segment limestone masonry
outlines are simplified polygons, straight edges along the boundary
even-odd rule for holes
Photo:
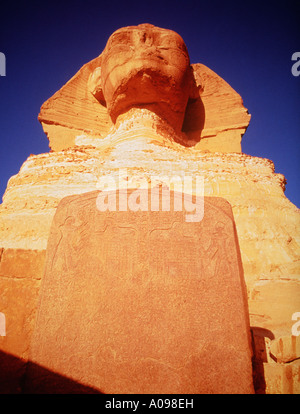
[[[77,195],[97,190],[102,176],[114,178],[117,184],[120,171],[127,181],[137,186],[146,179],[151,184],[151,176],[160,177],[163,183],[166,177],[204,176],[204,196],[223,198],[230,203],[236,228],[247,293],[252,338],[254,387],[257,393],[300,393],[300,369],[299,336],[292,336],[293,314],[300,312],[299,211],[285,196],[285,177],[275,173],[272,161],[242,153],[241,141],[251,119],[239,94],[214,72],[202,64],[190,64],[188,52],[182,39],[177,33],[146,24],[119,29],[110,37],[104,50],[99,56],[86,64],[57,92],[42,105],[39,119],[48,138],[51,151],[45,154],[31,155],[23,164],[18,174],[10,178],[0,209],[0,311],[6,317],[6,336],[0,336],[0,348],[3,368],[0,374],[0,391],[5,392],[21,392],[22,378],[25,374],[35,323],[41,282],[43,278],[50,227],[60,201],[67,196]],[[16,358],[13,364],[9,362],[8,354]]]

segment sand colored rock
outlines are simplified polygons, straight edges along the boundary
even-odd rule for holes
[[[292,316],[296,309],[300,309],[300,289],[299,282],[290,280],[271,280],[257,283],[253,291],[255,299],[249,299],[248,302],[250,313],[250,320],[253,339],[254,361],[254,380],[256,392],[261,393],[281,394],[284,393],[299,393],[299,337],[291,336],[292,330],[296,320],[292,320]]]
[[[292,320],[292,316],[300,307],[300,290],[299,281],[296,276],[289,278],[280,278],[257,281],[248,300],[250,312],[251,325],[260,327],[271,331],[276,339],[283,337],[290,336],[292,333],[292,328],[295,321]]]
[[[205,194],[224,197],[231,203],[236,223],[248,292],[251,326],[264,328],[272,331],[276,338],[283,336],[290,335],[292,326],[291,315],[300,309],[299,258],[299,241],[297,229],[299,225],[299,211],[284,197],[284,177],[274,173],[274,167],[271,161],[240,154],[218,154],[195,152],[190,148],[178,150],[155,144],[150,145],[136,139],[135,148],[132,141],[122,140],[121,134],[121,142],[104,150],[98,148],[82,147],[30,157],[24,164],[19,174],[11,179],[0,210],[1,242],[2,247],[45,251],[52,220],[59,202],[64,196],[96,190],[101,176],[112,175],[118,179],[119,169],[125,168],[130,179],[140,180],[144,177],[150,180],[151,176],[170,177],[170,165],[172,165],[172,174],[195,176],[199,174],[204,176]],[[18,334],[28,348],[30,336],[22,330]],[[34,308],[24,307],[23,312],[27,309],[29,318]],[[12,288],[6,278],[3,282],[8,290]],[[264,386],[264,390],[269,390],[268,386]],[[27,320],[25,314],[22,320]]]
[[[149,211],[98,211],[100,192],[94,192],[66,198],[58,206],[51,230],[47,251],[47,260],[31,353],[31,361],[48,369],[106,393],[249,393],[253,392],[249,319],[243,273],[234,221],[229,203],[219,198],[205,198],[204,203],[204,217],[200,222],[186,222],[186,211],[156,211],[150,210],[151,191],[141,190],[141,200],[147,195]],[[40,386],[47,378],[35,378],[29,369],[26,379],[28,389],[34,391],[35,382]],[[183,195],[171,192],[171,200]],[[128,190],[128,204],[134,193]],[[120,196],[120,192],[110,192],[110,196]]]
[[[243,104],[241,97],[220,77],[203,64],[190,64],[187,49],[182,39],[177,33],[150,25],[140,25],[119,29],[111,36],[102,54],[82,67],[67,84],[62,87],[56,94],[43,104],[39,115],[39,119],[50,141],[50,147],[54,150],[66,149],[75,145],[77,136],[89,135],[101,145],[101,141],[111,130],[120,114],[126,112],[132,107],[141,107],[149,109],[174,128],[172,141],[178,140],[181,144],[207,150],[227,152],[241,152],[241,139],[249,124],[250,116]],[[134,124],[131,132],[134,134]]]
[[[268,394],[296,394],[296,395],[300,393],[299,379],[300,371],[300,361],[299,359],[287,364],[264,364],[264,373],[266,386],[265,391]]]
[[[273,341],[270,348],[270,353],[273,358],[280,363],[286,363],[300,358],[300,337],[294,336],[285,336]]]
[[[96,190],[103,177],[116,177],[115,190],[119,188],[118,178],[120,173],[129,182],[140,183],[146,180],[151,187],[151,176],[158,176],[163,183],[166,177],[202,176],[204,180],[204,195],[224,198],[231,204],[237,229],[247,289],[253,340],[256,344],[257,389],[261,392],[280,393],[297,389],[297,369],[288,370],[288,361],[283,367],[272,359],[270,353],[271,344],[291,335],[293,313],[300,311],[299,211],[284,195],[285,177],[276,173],[272,161],[240,153],[242,136],[248,125],[250,118],[239,94],[215,73],[202,64],[187,65],[187,53],[180,36],[148,25],[121,29],[117,47],[122,54],[117,58],[108,47],[100,56],[85,65],[54,95],[42,105],[39,118],[50,141],[51,153],[30,156],[24,163],[19,173],[10,179],[0,209],[0,270],[1,295],[0,311],[6,314],[9,336],[0,337],[0,349],[19,357],[22,363],[27,359],[40,281],[44,271],[45,251],[52,221],[60,200],[67,196]],[[142,70],[136,78],[139,83],[140,98],[152,82],[162,82],[162,88],[166,88],[163,62],[170,58],[172,41],[177,52],[182,47],[182,69],[169,76],[170,82],[176,82],[184,102],[177,101],[180,116],[174,122],[172,102],[176,102],[176,95],[163,94],[169,97],[157,110],[157,101],[150,105],[131,100],[135,94],[124,91],[125,99],[112,99],[113,105],[108,105],[112,80],[107,92],[102,86],[103,56],[112,56],[112,65],[119,59],[128,57],[128,48],[121,52],[127,36],[134,51],[142,51],[139,61],[128,63],[131,68],[140,61]],[[158,55],[147,68],[146,45]],[[162,38],[169,44],[159,58],[159,44]],[[134,88],[127,70],[121,73],[130,88]],[[119,102],[130,102],[128,108],[114,104]],[[187,105],[182,119],[183,102]],[[110,113],[107,108],[118,108]],[[19,368],[20,360],[14,365]]]
[[[21,380],[24,375],[29,353],[29,349],[34,326],[36,312],[41,279],[44,272],[45,255],[45,251],[36,251],[13,249],[2,249],[0,257],[0,308],[6,319],[6,332],[5,336],[0,336],[0,393],[15,393],[21,391]],[[7,354],[11,356],[18,357],[8,363]]]
[[[108,114],[106,108],[99,103],[90,92],[87,87],[89,77],[93,70],[101,63],[101,57],[93,60],[82,67],[79,72],[48,100],[42,106],[38,118],[50,142],[50,148],[54,150],[60,150],[74,146],[76,136],[85,133],[99,137],[104,136],[107,134],[112,124]]]
[[[44,270],[45,255],[44,251],[33,250],[11,249],[2,249],[0,264],[0,276],[5,277],[7,274],[16,279],[23,279],[23,278],[39,280],[42,278]]]
[[[30,157],[24,164],[19,174],[11,178],[0,211],[1,245],[6,248],[38,249],[45,251],[52,219],[59,201],[65,196],[96,190],[101,177],[109,175],[116,178],[117,187],[120,169],[125,171],[130,178],[151,180],[151,176],[167,177],[188,175],[194,178],[199,175],[204,177],[204,191],[205,195],[225,197],[232,206],[237,227],[246,279],[251,301],[258,302],[260,298],[259,292],[268,281],[293,280],[297,284],[299,280],[299,239],[297,229],[300,223],[298,210],[284,195],[284,176],[274,173],[274,165],[268,160],[252,157],[242,154],[215,154],[199,152],[189,148],[170,148],[155,144],[145,144],[140,137],[133,137],[132,141],[123,140],[120,133],[120,142],[105,149],[78,147],[73,149]]]
[[[126,112],[133,107],[144,107],[157,114],[177,131],[181,131],[188,98],[195,99],[199,94],[191,70],[188,52],[183,40],[178,34],[170,30],[158,28],[152,25],[145,24],[118,29],[109,39],[101,57],[101,75],[97,89],[102,88],[103,94],[100,98],[100,102],[104,100],[113,123],[117,120],[118,116]]]

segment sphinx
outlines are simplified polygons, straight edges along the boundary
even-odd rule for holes
[[[50,152],[29,156],[17,174],[10,178],[0,209],[0,279],[1,287],[0,310],[6,317],[8,335],[3,340],[2,350],[21,357],[26,361],[34,323],[40,284],[43,277],[46,250],[52,221],[60,201],[67,196],[95,191],[102,177],[118,178],[120,170],[127,171],[123,181],[147,182],[152,177],[171,177],[202,176],[204,181],[204,196],[223,197],[231,204],[239,242],[247,291],[251,325],[257,329],[252,331],[257,348],[256,356],[259,367],[264,365],[264,378],[261,386],[265,391],[282,393],[289,387],[297,386],[295,382],[297,366],[274,364],[265,351],[272,339],[291,338],[292,316],[299,311],[300,284],[299,279],[299,210],[284,196],[286,177],[276,172],[272,160],[251,156],[243,153],[241,143],[250,121],[250,116],[240,95],[221,77],[202,63],[191,63],[185,43],[177,33],[147,24],[122,28],[112,34],[101,54],[86,64],[64,85],[41,106],[38,118],[49,140]]]
[[[239,95],[220,77],[203,64],[191,64],[186,45],[180,35],[173,31],[156,27],[149,24],[120,28],[111,35],[102,53],[98,57],[87,64],[65,85],[47,101],[43,104],[39,115],[39,119],[49,139],[51,149],[59,150],[79,145],[105,146],[112,137],[121,136],[130,140],[133,133],[126,134],[126,130],[133,130],[130,126],[133,122],[136,131],[139,124],[150,143],[155,130],[155,142],[178,143],[184,147],[191,147],[201,150],[228,152],[241,152],[241,139],[249,124],[250,116]]]

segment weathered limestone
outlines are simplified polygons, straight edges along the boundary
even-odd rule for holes
[[[0,336],[0,393],[15,393],[21,391],[21,379],[24,375],[29,353],[29,349],[34,326],[41,279],[44,273],[45,251],[24,250],[16,249],[1,249],[0,254],[0,308],[6,319],[6,329],[5,336]]]
[[[291,316],[300,310],[299,210],[284,196],[285,178],[280,174],[275,174],[273,162],[241,153],[241,138],[249,123],[250,118],[240,96],[219,76],[202,64],[190,64],[184,43],[179,35],[147,25],[117,30],[117,38],[111,39],[102,54],[82,67],[75,76],[41,107],[39,118],[50,141],[51,153],[30,156],[24,163],[19,173],[10,179],[0,209],[0,311],[6,315],[8,336],[0,338],[0,348],[26,362],[30,342],[40,282],[44,270],[45,252],[51,223],[59,202],[64,197],[96,190],[103,176],[116,177],[117,185],[120,168],[123,177],[137,184],[145,178],[150,182],[153,175],[159,176],[163,183],[165,177],[204,176],[204,195],[222,197],[231,203],[236,224],[248,293],[253,342],[264,344],[264,352],[255,347],[258,391],[271,393],[297,389],[297,368],[290,372],[288,366],[298,361],[282,362],[284,368],[270,356],[271,342],[290,336],[293,323]],[[159,82],[164,98],[158,96],[156,87]],[[120,70],[116,67],[122,60],[129,63]],[[174,66],[173,54],[177,55],[180,65]],[[154,59],[149,59],[149,49]],[[173,86],[168,90],[168,80]],[[144,99],[150,96],[151,102]]]
[[[237,226],[247,284],[250,291],[255,290],[249,299],[257,301],[260,296],[254,292],[262,289],[262,281],[294,279],[297,283],[299,272],[298,247],[300,242],[297,230],[299,222],[298,209],[289,202],[284,195],[284,176],[274,173],[274,167],[271,161],[240,154],[203,153],[190,149],[167,148],[160,145],[146,145],[140,142],[122,141],[105,150],[84,147],[30,157],[24,164],[19,174],[11,178],[1,207],[0,224],[1,231],[0,236],[1,245],[6,248],[38,249],[42,250],[46,249],[49,230],[54,213],[60,199],[68,195],[96,190],[98,181],[102,176],[113,175],[118,186],[119,169],[125,169],[129,177],[145,177],[149,179],[153,176],[168,177],[173,175],[204,176],[205,195],[225,197],[232,206]]]
[[[273,358],[280,363],[287,363],[300,358],[300,336],[285,336],[273,341],[270,348],[270,353]]]
[[[202,64],[189,65],[189,57],[184,43],[180,36],[174,32],[149,25],[142,25],[120,29],[111,36],[103,53],[95,59],[82,67],[67,84],[62,87],[56,94],[43,104],[39,115],[39,119],[49,139],[51,149],[60,150],[74,146],[78,136],[87,135],[100,142],[110,131],[120,114],[126,112],[131,106],[147,108],[158,115],[174,128],[173,139],[188,147],[193,146],[201,150],[228,152],[241,152],[241,138],[248,126],[250,118],[239,94],[214,72]],[[135,125],[131,128],[133,138]]]
[[[238,243],[231,207],[225,200],[218,198],[204,198],[204,219],[194,222],[186,222],[187,210],[173,211],[173,198],[182,198],[182,193],[171,193],[171,211],[151,211],[151,190],[140,190],[140,200],[146,200],[146,211],[104,211],[99,211],[101,192],[93,192],[63,199],[57,209],[51,229],[47,251],[47,259],[31,352],[31,361],[48,369],[106,393],[253,393],[252,376],[250,330],[245,287]],[[36,378],[30,369],[26,378],[28,390],[34,391],[35,383],[40,387],[47,378]],[[120,193],[114,191],[102,196],[106,203],[108,197],[120,197]],[[135,194],[128,190],[126,201]],[[203,210],[201,198],[199,209]]]
[[[272,330],[277,338],[290,334],[292,325],[291,315],[299,309],[299,297],[298,232],[299,212],[284,196],[284,179],[280,174],[275,174],[273,165],[270,161],[241,154],[194,153],[191,149],[175,150],[152,144],[147,151],[141,143],[133,152],[131,143],[122,142],[114,147],[103,151],[98,148],[77,147],[73,149],[30,157],[25,163],[19,174],[11,179],[1,207],[1,243],[4,248],[35,249],[45,251],[52,219],[59,201],[66,195],[96,190],[100,176],[111,174],[117,178],[119,173],[119,168],[126,168],[130,177],[170,176],[170,165],[172,174],[195,176],[199,174],[204,176],[205,194],[224,197],[231,203],[236,222],[249,297],[249,305],[251,325]],[[37,287],[30,291],[36,295],[31,300],[29,296],[21,295],[18,304],[19,310],[12,316],[15,320],[23,315],[18,324],[27,323],[34,314],[38,291]],[[22,347],[15,347],[6,341],[5,350],[13,349],[17,356],[24,355],[23,344],[28,351],[32,329],[28,330],[19,328],[16,334]],[[8,301],[10,296],[32,283],[24,280],[15,280],[14,291],[8,279],[11,275],[7,272],[2,282]],[[5,307],[0,310],[5,310],[7,317],[12,310]],[[267,392],[272,389],[267,384],[263,389]],[[28,301],[28,305],[22,305],[23,300]],[[189,150],[189,161],[185,159]],[[0,340],[8,341],[10,336]],[[12,318],[8,317],[8,327]],[[295,389],[295,384],[288,389]]]
[[[188,53],[183,40],[178,34],[172,31],[146,24],[119,29],[110,37],[101,56],[101,67],[97,68],[97,82],[93,83],[92,94],[96,86],[97,94],[101,88],[103,93],[100,97],[100,102],[105,102],[109,114],[114,124],[120,115],[126,113],[130,108],[137,107],[145,108],[155,113],[173,127],[175,131],[181,131],[186,107],[188,99],[196,99],[199,95],[191,70]]]
[[[300,358],[288,364],[264,364],[264,371],[266,386],[265,392],[268,394],[296,394],[296,395],[300,393],[299,379],[300,371]]]

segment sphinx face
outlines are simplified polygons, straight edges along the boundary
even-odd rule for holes
[[[189,94],[189,85],[190,65],[188,53],[183,40],[178,34],[170,30],[158,28],[151,25],[146,24],[119,29],[110,37],[102,54],[101,73],[101,85],[106,104],[113,121],[121,114],[133,107],[144,107],[153,110],[172,124],[177,123],[182,125],[183,117]]]

